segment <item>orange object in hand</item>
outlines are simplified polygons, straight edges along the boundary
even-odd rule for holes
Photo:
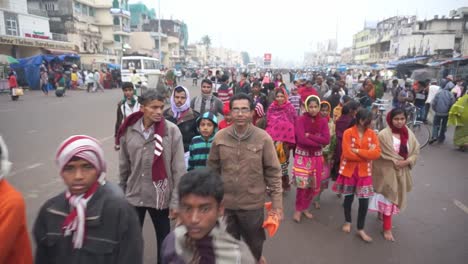
[[[267,230],[269,236],[272,237],[275,235],[279,227],[279,224],[280,222],[277,214],[274,213],[272,214],[269,213],[267,218],[264,222],[262,226],[264,228]],[[265,202],[265,207],[268,212],[270,211],[272,207],[272,203],[271,202],[267,202],[266,204]]]

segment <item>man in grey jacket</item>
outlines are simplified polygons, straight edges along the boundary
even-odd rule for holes
[[[150,214],[156,232],[158,259],[158,263],[161,263],[160,253],[163,240],[170,232],[170,219],[175,218],[178,201],[178,197],[176,189],[179,179],[186,171],[184,159],[184,151],[181,132],[176,125],[164,119],[163,114],[165,96],[154,90],[147,90],[140,98],[141,111],[128,116],[118,131],[116,139],[120,145],[120,184],[129,203],[134,206],[138,214],[141,226],[143,225],[146,211]]]
[[[440,89],[438,93],[437,93],[432,101],[432,108],[434,111],[433,128],[432,137],[428,144],[432,144],[436,141],[439,141],[439,143],[443,143],[445,139],[445,134],[447,126],[448,118],[448,114],[452,105],[454,104],[455,100],[454,95],[450,91],[451,89],[447,84],[444,89]]]

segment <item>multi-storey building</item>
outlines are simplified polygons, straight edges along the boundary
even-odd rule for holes
[[[58,34],[65,35],[68,40],[74,44],[76,50],[81,56],[81,62],[85,65],[91,65],[97,62],[109,62],[118,63],[120,57],[128,48],[128,42],[130,34],[130,13],[128,10],[128,0],[28,0],[28,8],[35,10],[39,10],[44,13],[49,17],[50,27],[51,31]]]
[[[49,19],[43,11],[29,8],[26,0],[2,0],[0,3],[0,54],[6,54],[18,58],[22,58],[44,53],[53,53],[57,52],[66,53],[72,53],[74,50],[74,46],[68,42],[66,36],[58,34],[52,33],[49,26]]]
[[[370,56],[370,46],[373,42],[372,38],[375,31],[376,31],[375,27],[366,26],[364,29],[357,33],[353,35],[353,59],[355,63],[361,64],[365,63],[369,60]]]

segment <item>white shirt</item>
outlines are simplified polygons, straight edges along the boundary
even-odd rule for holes
[[[429,88],[428,96],[426,100],[426,103],[432,103],[432,101],[437,93],[439,91],[440,87],[436,85],[430,85]]]

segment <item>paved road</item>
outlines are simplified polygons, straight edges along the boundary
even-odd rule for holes
[[[468,235],[466,231],[468,220],[468,194],[466,190],[468,183],[468,175],[465,170],[468,154],[457,152],[450,144],[453,129],[449,131],[448,144],[431,146],[423,150],[419,161],[414,171],[414,189],[410,195],[408,209],[400,215],[394,218],[394,234],[398,242],[392,243],[384,241],[380,234],[381,226],[374,214],[369,214],[366,225],[367,232],[376,240],[371,244],[365,244],[353,234],[343,234],[339,229],[344,220],[340,200],[330,191],[325,191],[322,198],[322,210],[312,210],[317,218],[297,224],[291,220],[294,207],[294,192],[287,194],[284,201],[286,218],[275,237],[267,240],[265,247],[265,254],[270,263],[370,263],[464,263],[468,257]],[[14,163],[13,174],[9,179],[23,194],[26,200],[28,224],[30,228],[42,203],[65,188],[53,160],[56,148],[61,141],[72,134],[87,134],[97,138],[103,142],[108,164],[108,179],[116,182],[118,170],[118,155],[113,149],[113,128],[115,120],[116,103],[121,98],[121,91],[116,89],[102,93],[90,94],[80,91],[69,92],[66,97],[58,98],[52,95],[46,97],[37,91],[29,92],[17,102],[11,102],[6,94],[0,95],[0,132],[5,137],[11,153],[11,158]],[[153,227],[147,222],[144,229],[146,245],[145,252],[145,263],[155,263],[155,241]],[[199,88],[188,87],[193,95],[199,94]],[[355,202],[353,214],[353,220],[357,215]]]

